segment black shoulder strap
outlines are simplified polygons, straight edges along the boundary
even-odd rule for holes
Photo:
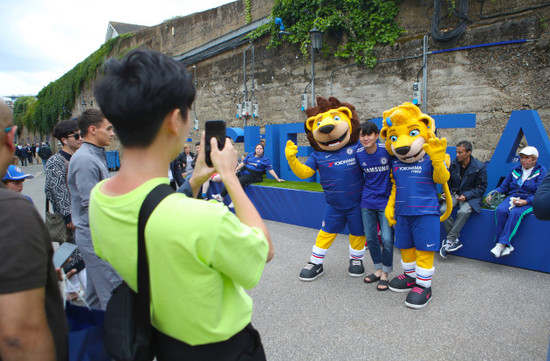
[[[138,308],[140,312],[139,314],[146,318],[147,322],[150,326],[150,284],[149,271],[144,233],[145,227],[150,216],[160,202],[174,191],[168,184],[162,184],[155,187],[146,197],[140,209],[138,221],[138,267],[137,271],[138,283]]]

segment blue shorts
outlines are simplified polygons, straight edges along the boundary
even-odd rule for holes
[[[439,239],[440,233],[440,215],[404,216],[396,215],[395,236],[395,247],[401,249],[415,248],[422,251],[432,251],[437,252],[440,247],[440,243]]]
[[[322,224],[322,230],[328,233],[339,233],[343,232],[346,225],[347,225],[350,234],[356,236],[364,236],[364,231],[361,213],[361,209],[359,204],[353,208],[345,210],[337,209],[327,204]]]

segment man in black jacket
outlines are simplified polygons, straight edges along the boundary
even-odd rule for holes
[[[460,141],[456,147],[456,158],[451,162],[450,171],[450,178],[448,182],[451,193],[453,197],[453,208],[458,207],[456,219],[451,216],[443,223],[448,236],[443,241],[440,251],[440,255],[445,258],[448,252],[452,252],[457,250],[463,246],[459,239],[460,233],[466,222],[473,210],[478,213],[481,211],[481,202],[487,186],[487,175],[486,166],[471,155],[472,151],[472,144],[467,141]],[[446,204],[443,203],[440,211],[443,213],[446,209]]]

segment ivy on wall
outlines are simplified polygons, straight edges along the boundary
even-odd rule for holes
[[[81,93],[85,85],[96,78],[97,72],[103,65],[106,59],[110,56],[122,57],[130,49],[120,52],[120,44],[123,40],[135,36],[131,33],[118,36],[106,42],[96,51],[56,81],[50,83],[39,92],[35,101],[29,104],[29,100],[22,100],[18,99],[14,104],[14,120],[31,131],[46,134],[50,132],[60,119],[66,119],[71,116],[72,110],[75,106],[76,100]],[[19,100],[21,105],[16,116],[15,109]]]
[[[245,24],[247,24],[251,23],[252,19],[251,10],[252,4],[252,0],[245,0]]]
[[[13,116],[14,124],[18,126],[18,132],[20,133],[23,127],[31,128],[32,124],[32,120],[29,116],[35,111],[32,109],[36,107],[36,98],[32,96],[24,96],[19,98],[14,102],[13,109]]]
[[[396,22],[395,18],[399,11],[398,4],[401,0],[275,0],[271,15],[273,19],[281,18],[285,27],[285,32],[291,33],[280,36],[278,26],[273,22],[261,26],[248,36],[252,41],[270,33],[271,37],[267,49],[275,48],[285,42],[300,45],[300,49],[305,57],[308,53],[308,46],[311,42],[309,32],[314,27],[325,33],[339,34],[341,40],[334,51],[334,56],[344,58],[353,58],[357,64],[362,64],[372,67],[376,64],[376,58],[374,54],[374,46],[378,44],[393,44],[395,40],[403,31]],[[323,46],[326,54],[328,52],[326,41]]]

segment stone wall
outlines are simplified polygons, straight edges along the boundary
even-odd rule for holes
[[[481,4],[477,1],[470,1],[469,17],[472,21],[467,27],[465,35],[456,43],[446,48],[454,48],[524,39],[529,41],[516,44],[498,45],[433,54],[428,56],[428,82],[427,113],[434,114],[477,113],[477,129],[440,130],[439,135],[447,138],[451,146],[464,139],[472,141],[476,157],[486,160],[490,159],[512,110],[533,109],[539,112],[546,129],[550,129],[550,103],[549,30],[550,6],[482,20],[479,15]],[[380,63],[373,69],[354,65],[352,61],[318,56],[315,63],[315,83],[316,95],[333,96],[355,105],[361,120],[380,117],[383,111],[412,99],[412,83],[416,80],[422,65],[422,37],[429,32],[434,1],[403,1],[400,6],[399,23],[406,30],[394,46],[378,47],[376,51]],[[311,66],[309,56],[304,57],[296,46],[285,45],[276,49],[266,49],[267,37],[254,43],[254,93],[259,109],[259,118],[247,120],[247,125],[258,125],[300,122],[305,120],[305,114],[300,111],[300,94],[310,92]],[[244,25],[244,0],[240,0],[218,8],[177,19],[141,31],[122,45],[130,47],[141,45],[173,55],[181,54]],[[246,45],[196,64],[196,76],[197,86],[196,115],[202,131],[204,122],[209,119],[225,119],[231,127],[243,127],[244,121],[235,117],[236,105],[243,100],[243,55]],[[504,0],[499,2],[485,1],[482,14],[489,15],[511,12],[546,3],[542,0]],[[272,4],[270,0],[253,0],[253,21],[269,14]],[[251,49],[247,49],[247,90],[252,91],[252,73]],[[335,45],[336,39],[330,34],[325,34],[325,42]],[[454,17],[442,20],[442,26],[453,26]],[[429,51],[443,50],[430,39]],[[198,132],[191,132],[192,141],[198,140]],[[91,89],[87,89],[84,98],[90,98]]]

